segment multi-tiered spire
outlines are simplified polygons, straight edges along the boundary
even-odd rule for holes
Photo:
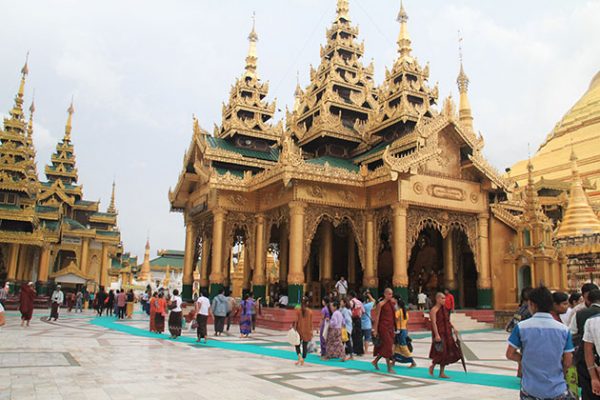
[[[112,188],[110,203],[107,209],[107,213],[113,214],[117,214],[117,211],[115,203],[115,192],[116,184],[114,180],[113,179]]]
[[[357,43],[358,29],[350,23],[348,0],[338,0],[335,19],[326,33],[327,43],[320,48],[321,63],[316,70],[311,67],[310,76],[311,82],[304,92],[297,90],[297,102],[293,112],[287,114],[287,125],[304,149],[317,155],[334,155],[326,138],[335,138],[344,143],[336,148],[335,155],[346,158],[351,150],[364,141],[356,127],[366,122],[377,103],[374,97],[373,66],[364,67],[361,60],[364,53],[364,43]]]
[[[577,162],[577,158],[574,151],[572,151],[570,159],[571,160],[572,178],[569,197],[568,204],[564,217],[556,235],[556,239],[562,239],[570,237],[576,237],[585,235],[600,234],[600,222],[590,205],[589,200],[585,192],[579,171]]]
[[[459,74],[457,78],[457,84],[459,91],[460,95],[459,108],[459,120],[463,126],[472,132],[473,130],[473,119],[472,112],[468,96],[469,79],[464,71],[462,55],[462,47],[460,44],[463,38],[459,37],[459,48],[460,70]]]
[[[258,66],[257,45],[258,39],[254,15],[252,29],[248,37],[249,43],[248,53],[246,60],[245,70],[240,79],[237,79],[231,90],[228,104],[223,104],[222,113],[222,126],[215,131],[215,136],[219,138],[230,138],[239,144],[246,145],[246,140],[250,142],[249,146],[255,145],[254,139],[266,140],[268,145],[274,144],[281,135],[282,127],[281,123],[275,126],[270,122],[276,110],[276,102],[268,103],[265,99],[268,94],[268,83],[262,83],[259,78],[257,70]]]
[[[432,117],[431,106],[436,103],[438,96],[438,90],[437,85],[432,89],[428,87],[429,65],[422,68],[416,59],[411,55],[412,49],[408,29],[408,15],[402,3],[397,19],[400,25],[400,29],[397,42],[399,55],[391,70],[386,69],[384,82],[378,89],[378,110],[366,125],[362,127],[361,132],[370,139],[373,134],[385,136],[385,140],[389,142],[409,131],[422,116]]]
[[[17,204],[15,196],[21,197],[19,204],[25,205],[34,201],[39,189],[39,184],[35,168],[35,159],[28,141],[28,129],[23,110],[25,84],[28,71],[27,60],[21,70],[21,78],[18,91],[14,101],[14,106],[9,112],[9,118],[4,118],[4,129],[0,131],[0,190],[14,193],[9,197]]]
[[[56,145],[56,152],[51,155],[51,165],[46,165],[45,172],[48,180],[53,183],[60,180],[65,185],[76,185],[78,180],[77,170],[75,166],[76,162],[73,144],[71,143],[72,119],[74,113],[73,100],[67,110],[68,114],[63,140]]]

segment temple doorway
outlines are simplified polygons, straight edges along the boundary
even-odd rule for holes
[[[378,294],[382,294],[385,288],[393,288],[393,255],[391,245],[390,229],[389,222],[384,222],[379,230],[378,245],[377,266],[376,266],[378,281]]]
[[[453,235],[454,251],[453,270],[455,270],[457,279],[456,286],[456,296],[455,300],[457,307],[464,308],[476,308],[478,304],[478,300],[477,285],[478,275],[473,252],[469,244],[466,234],[462,230],[455,229],[448,233]]]
[[[443,239],[441,234],[437,229],[426,227],[420,233],[415,244],[412,249],[410,255],[408,271],[409,281],[409,297],[408,301],[413,304],[417,304],[417,296],[421,290],[432,300],[436,292],[440,290],[443,280],[443,248],[442,250]]]
[[[346,219],[335,226],[329,219],[323,219],[319,224],[310,246],[310,254],[304,271],[307,284],[306,293],[312,296],[312,304],[319,304],[322,297],[334,289],[335,283],[343,276],[347,282],[349,290],[358,290],[362,285],[363,274],[359,257],[358,246],[351,223]]]
[[[524,265],[519,268],[518,272],[517,283],[517,289],[518,289],[517,293],[522,293],[523,289],[531,287],[532,283],[531,272],[531,267],[528,265]]]

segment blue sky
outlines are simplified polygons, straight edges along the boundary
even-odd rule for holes
[[[73,135],[80,179],[86,197],[108,203],[112,180],[116,177],[119,223],[126,248],[141,256],[148,232],[153,248],[183,249],[184,228],[182,215],[170,213],[167,192],[176,182],[191,135],[192,113],[197,115],[202,126],[210,132],[220,121],[221,103],[227,99],[230,86],[243,70],[252,12],[256,11],[260,78],[270,81],[270,98],[276,97],[281,111],[292,104],[297,71],[302,85],[307,85],[309,65],[319,64],[319,45],[325,42],[324,33],[335,15],[335,0],[122,1],[24,0],[2,4],[0,83],[0,114],[11,107],[26,51],[30,51],[30,74],[25,92],[29,103],[35,87],[36,121],[34,139],[37,149],[38,172],[42,172],[58,139],[62,138],[70,97],[75,96]],[[500,170],[527,156],[528,142],[534,151],[566,111],[583,94],[600,65],[600,1],[532,0],[528,1],[434,0],[405,0],[413,51],[421,63],[430,62],[430,83],[440,82],[440,99],[451,93],[457,99],[456,78],[458,71],[458,29],[462,32],[465,69],[470,79],[470,96],[475,126],[486,140],[485,155]],[[366,42],[365,64],[374,58],[376,83],[381,83],[385,67],[391,67],[396,56],[398,0],[350,0],[350,17],[360,28],[360,39]]]

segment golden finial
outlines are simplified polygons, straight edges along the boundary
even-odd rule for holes
[[[29,51],[26,55],[26,60],[21,70],[21,79],[17,95],[15,98],[15,103],[16,113],[12,113],[18,118],[22,118],[22,109],[26,77],[29,73],[28,64]]]
[[[343,19],[347,21],[350,21],[349,16],[349,1],[347,0],[337,0],[336,15],[337,13],[337,20]]]
[[[460,70],[457,79],[457,84],[459,91],[460,95],[459,106],[459,119],[468,129],[473,130],[473,120],[471,108],[470,103],[468,97],[468,90],[469,80],[464,70],[463,64],[462,43],[463,39],[459,29],[458,33],[459,51]]]
[[[35,110],[34,97],[35,99],[35,90],[34,92],[31,104],[29,108],[30,115],[29,118],[27,132],[28,140],[32,142],[33,128],[33,117]]]
[[[116,214],[117,212],[115,204],[115,192],[116,184],[114,179],[112,185],[112,190],[110,203],[107,209],[108,214],[109,213]]]
[[[411,52],[411,41],[409,36],[407,23],[408,17],[403,5],[403,1],[401,0],[400,9],[397,20],[400,24],[400,30],[397,43],[398,45],[398,51],[401,57],[408,57]]]
[[[70,105],[68,109],[67,108],[68,115],[67,124],[66,122],[64,141],[70,141],[70,137],[72,128],[72,116],[74,112],[73,101],[73,97],[72,97]]]
[[[246,75],[257,78],[257,58],[258,60],[257,52],[257,48],[258,36],[256,32],[255,26],[256,18],[255,12],[253,12],[252,19],[252,29],[248,37],[249,43],[249,47],[248,54],[246,58],[246,65],[245,69],[246,71]]]

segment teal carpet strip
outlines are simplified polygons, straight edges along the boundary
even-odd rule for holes
[[[117,322],[113,317],[98,317],[90,320],[91,324],[112,330],[140,337],[177,341],[200,347],[215,348],[288,360],[298,360],[295,351],[289,351],[270,347],[262,345],[225,342],[209,339],[207,344],[198,344],[194,338],[188,337],[180,337],[176,339],[170,339],[168,334],[156,334],[143,329]],[[446,371],[452,382],[516,390],[520,389],[520,382],[518,378],[511,376],[471,372],[467,373],[454,371]],[[316,355],[311,354],[307,357],[306,362],[318,365],[351,369],[369,372],[376,372],[369,361],[351,360],[344,362],[333,360],[326,361],[322,360]],[[401,376],[440,381],[447,381],[447,380],[429,376],[427,368],[419,367],[411,369],[404,367],[395,367],[395,371]],[[385,369],[385,363],[382,362],[380,368]]]

